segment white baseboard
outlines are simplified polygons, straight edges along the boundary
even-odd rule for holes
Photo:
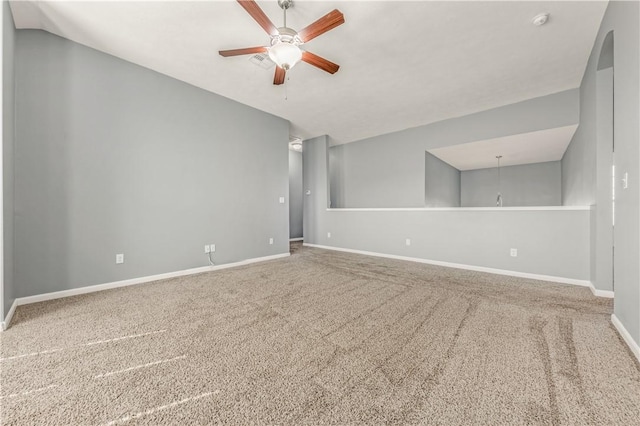
[[[302,241],[305,239],[302,237],[298,238],[290,238],[289,241],[291,242]]]
[[[23,305],[67,297],[100,291],[128,286],[166,279],[231,268],[266,261],[282,258],[290,256],[290,252],[244,260],[236,262],[218,265],[201,267],[178,271],[142,277],[95,285],[87,286],[26,297],[16,298],[5,319],[2,323],[2,330],[7,330],[16,307]]]
[[[634,340],[630,334],[626,329],[622,323],[616,316],[615,314],[612,314],[611,319],[614,326],[637,359],[640,363],[640,346]]]
[[[612,291],[602,290],[596,289],[592,282],[591,283],[590,281],[589,286],[593,294],[598,297],[610,298],[614,298],[614,292]]]
[[[592,284],[588,281],[562,277],[542,275],[501,269],[455,263],[403,256],[380,253],[329,246],[306,243],[302,244],[306,246],[338,251],[381,257],[427,264],[447,267],[503,275],[552,282],[576,285],[592,288],[593,292]]]
[[[14,299],[14,300],[4,320],[1,324],[1,329],[0,331],[3,331],[7,329],[13,316],[17,306],[18,306],[18,299]]]

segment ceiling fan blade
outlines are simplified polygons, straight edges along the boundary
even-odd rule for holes
[[[339,65],[312,53],[311,52],[303,51],[301,60],[331,74],[333,74],[338,71]]]
[[[284,84],[286,71],[282,68],[278,66],[275,67],[274,85],[279,85]]]
[[[254,0],[237,0],[238,2],[254,19],[268,34],[273,35],[277,35],[278,31],[276,27],[257,4]]]
[[[225,50],[219,51],[219,54],[224,57],[236,56],[241,55],[261,53],[267,53],[267,48],[263,46],[258,46],[256,47],[245,48],[239,49]]]
[[[301,39],[305,43],[318,36],[344,23],[344,15],[339,10],[335,9],[308,26],[297,33]]]

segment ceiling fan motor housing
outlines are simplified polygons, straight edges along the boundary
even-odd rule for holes
[[[279,27],[278,30],[278,34],[271,37],[271,44],[272,46],[279,42],[293,44],[297,46],[303,44],[303,43],[296,31],[290,28],[286,27]]]

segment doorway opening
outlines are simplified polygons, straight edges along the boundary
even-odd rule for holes
[[[303,175],[302,140],[290,141],[289,148],[289,234],[290,242],[301,242],[303,239]]]

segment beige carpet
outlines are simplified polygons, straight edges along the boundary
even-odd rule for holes
[[[7,425],[196,424],[443,424],[578,424],[633,425],[640,419],[640,367],[610,324],[611,300],[592,297],[589,289],[307,248],[296,247],[291,258],[20,307],[9,330],[1,334],[1,386],[2,422]]]

